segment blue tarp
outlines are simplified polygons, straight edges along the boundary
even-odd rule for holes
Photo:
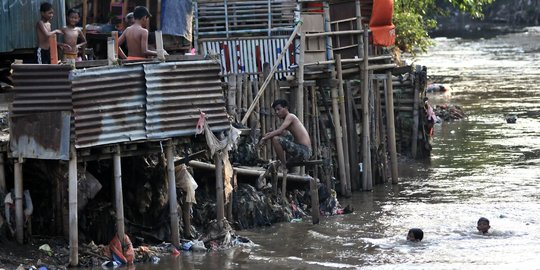
[[[161,27],[164,34],[176,36],[181,36],[188,40],[188,41],[192,41],[192,32],[193,10],[193,4],[191,0],[162,0],[162,6]]]

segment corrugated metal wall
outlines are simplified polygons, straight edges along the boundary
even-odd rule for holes
[[[72,71],[73,89],[73,107],[75,123],[76,147],[85,147],[146,139],[145,124],[145,108],[146,98],[143,68],[139,66],[103,67]]]
[[[10,117],[29,115],[46,112],[73,112],[71,133],[77,148],[81,148],[152,139],[162,139],[194,135],[200,111],[205,112],[212,130],[219,131],[227,129],[230,124],[225,109],[225,103],[219,75],[220,65],[213,61],[184,61],[141,65],[104,67],[91,68],[71,71],[69,65],[13,65],[15,90],[14,101]],[[18,138],[27,137],[37,142],[43,141],[43,136],[49,136],[53,133],[42,134],[44,129],[26,128],[37,117],[24,118],[16,119],[19,127]],[[19,153],[26,150],[22,148],[11,150]],[[48,145],[41,145],[46,149]]]
[[[40,18],[40,4],[44,1],[32,0],[2,0],[0,3],[0,52],[9,52],[15,49],[26,48],[33,48],[37,47],[37,40],[35,28],[36,23]],[[53,6],[54,12],[54,16],[51,23],[52,29],[57,29],[65,25],[65,0],[48,0]]]
[[[44,112],[59,111],[71,111],[72,107],[71,100],[71,82],[69,79],[70,66],[66,65],[48,65],[21,64],[12,66],[14,72],[12,77],[15,91],[13,105],[11,112],[16,115]]]
[[[159,139],[171,137],[191,135],[195,134],[195,128],[201,111],[205,113],[210,127],[214,130],[224,130],[230,125],[225,111],[225,102],[219,77],[220,67],[218,63],[211,61],[192,61],[188,62],[165,63],[158,65],[144,65],[144,70],[146,77],[147,100],[146,123],[147,135],[149,139]]]
[[[257,39],[243,39],[227,41],[202,41],[203,54],[219,54],[220,60],[222,64],[222,74],[244,74],[242,73],[254,74],[262,72],[262,67],[264,63],[269,63],[273,66],[287,41],[288,37],[278,38],[263,38]],[[295,63],[295,57],[292,45],[289,49],[278,67],[276,78],[290,73],[291,65]],[[286,71],[285,74],[279,74],[280,71]]]

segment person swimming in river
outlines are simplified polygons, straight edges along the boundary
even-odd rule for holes
[[[488,230],[492,227],[490,227],[490,223],[488,219],[484,217],[481,217],[477,222],[477,228],[480,233],[484,235],[487,234],[488,234]]]
[[[424,233],[423,232],[421,229],[417,228],[413,228],[411,229],[410,229],[407,235],[407,241],[416,242],[420,242],[423,238]]]

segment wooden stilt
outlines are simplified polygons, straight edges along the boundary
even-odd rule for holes
[[[388,140],[388,144],[390,155],[391,169],[392,183],[397,185],[398,181],[398,174],[397,157],[396,142],[395,127],[394,112],[393,93],[392,74],[390,70],[386,72],[387,77],[385,90],[386,106],[386,117],[387,121],[386,123]]]
[[[16,235],[16,239],[19,244],[23,244],[24,238],[24,227],[23,192],[23,173],[22,169],[23,159],[18,157],[14,164],[14,175],[15,209],[15,213]]]
[[[346,187],[345,191],[344,196],[348,197],[352,195],[351,188],[350,168],[349,149],[349,143],[347,130],[348,130],[346,118],[345,101],[343,86],[343,81],[341,59],[341,55],[336,53],[335,59],[338,83],[338,100],[340,112],[339,115],[340,119],[340,123],[344,132],[342,132],[343,148],[345,170],[346,182]]]
[[[187,202],[184,197],[182,211],[183,217],[184,233],[184,237],[186,237],[189,239],[190,239],[194,236],[191,235],[191,215],[190,211],[191,207],[191,203]]]
[[[237,112],[237,104],[236,97],[237,93],[236,89],[237,81],[236,75],[232,74],[231,74],[229,75],[228,76],[228,81],[227,102],[227,111],[229,115],[236,116],[235,118],[239,119]]]
[[[166,148],[167,172],[168,179],[169,197],[170,218],[171,226],[171,242],[174,246],[178,248],[180,247],[179,224],[178,208],[176,186],[174,159],[173,148],[174,148],[172,140],[168,140]]]
[[[116,151],[113,156],[114,170],[114,176],[115,196],[116,218],[117,234],[122,244],[124,242],[125,231],[124,222],[124,218],[123,197],[122,186],[121,163],[121,154],[120,147],[118,144],[116,147]]]
[[[311,195],[312,211],[312,220],[313,224],[318,224],[319,222],[320,217],[319,202],[317,179],[313,177],[310,181],[310,191]]]
[[[340,121],[338,102],[338,91],[336,87],[332,87],[331,91],[332,101],[332,107],[334,123],[335,125],[336,143],[338,162],[339,178],[341,189],[341,194],[344,196],[348,196],[348,190],[351,190],[347,186],[347,182],[346,171],[343,146],[341,120]]]
[[[256,178],[265,173],[265,171],[243,168],[239,168],[235,167],[234,170],[240,175],[251,176]],[[213,164],[211,164],[199,161],[191,160],[190,162],[189,160],[189,165],[196,168],[208,170],[216,170],[216,166]],[[290,174],[288,174],[287,179],[292,181],[301,182],[305,182],[312,178],[309,176],[302,176]],[[283,178],[283,174],[282,173],[278,173],[278,178]]]
[[[282,192],[281,192],[284,202],[288,202],[287,195],[286,197],[287,180],[288,172],[286,168],[285,167],[283,171],[282,188]],[[283,166],[284,168],[284,165]]]
[[[236,119],[241,119],[243,113],[242,111],[243,103],[242,105],[243,86],[243,82],[242,78],[243,76],[239,74],[236,78],[237,79],[236,86],[236,102],[237,112],[238,118]]]
[[[6,187],[5,170],[5,161],[4,154],[2,153],[0,153],[0,193],[2,194],[6,194]]]
[[[78,187],[77,176],[77,154],[74,146],[72,144],[70,151],[69,169],[68,170],[69,185],[68,189],[69,195],[69,220],[70,260],[70,266],[78,266],[78,203],[77,199],[78,193],[77,185]]]
[[[362,186],[363,190],[372,190],[371,156],[370,141],[369,104],[369,67],[368,60],[369,52],[368,48],[369,40],[369,34],[367,24],[364,27],[364,59],[362,67],[362,122],[363,128],[362,126],[363,144],[362,142],[363,150],[362,148],[363,156],[363,171]]]
[[[219,152],[214,155],[215,166],[216,184],[216,203],[217,211],[216,209],[218,223],[221,224],[222,220],[225,218],[224,213],[224,169],[223,160],[221,154]]]
[[[57,39],[56,34],[54,34],[49,37],[50,53],[50,63],[53,64],[58,64],[58,56]]]
[[[412,81],[414,89],[413,100],[413,123],[412,127],[411,148],[411,153],[413,158],[416,158],[417,154],[418,138],[419,116],[419,87],[418,78],[415,73]]]
[[[347,129],[349,141],[349,153],[351,168],[350,166],[351,182],[351,190],[357,190],[360,185],[360,174],[358,166],[359,161],[358,152],[358,135],[357,133],[353,110],[354,110],[354,101],[353,96],[351,90],[351,86],[349,82],[345,88],[345,99],[347,119],[348,129]]]
[[[298,71],[296,75],[298,82],[298,88],[296,94],[296,111],[298,119],[304,124],[304,59],[305,55],[306,37],[302,27],[300,27],[300,41],[299,48],[300,46],[300,51],[298,59]]]

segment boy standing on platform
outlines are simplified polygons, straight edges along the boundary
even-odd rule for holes
[[[67,13],[67,26],[62,30],[64,35],[65,48],[63,53],[64,57],[64,62],[74,65],[76,61],[80,61],[83,59],[78,56],[79,51],[86,43],[86,39],[83,33],[80,29],[76,27],[80,19],[80,15],[78,11],[74,9],[70,9]],[[79,39],[83,42],[78,43]]]
[[[38,47],[36,53],[36,59],[38,64],[50,64],[50,52],[49,37],[56,34],[62,34],[62,31],[57,29],[58,30],[51,31],[51,25],[50,20],[53,18],[54,12],[53,8],[51,4],[47,2],[43,2],[40,6],[41,19],[36,23],[36,32],[38,40]]]
[[[149,34],[146,28],[150,19],[151,15],[145,7],[141,6],[136,6],[133,12],[134,20],[134,24],[130,26],[123,32],[118,41],[119,45],[122,45],[126,40],[127,42],[128,55],[127,57],[121,49],[119,51],[120,56],[129,60],[143,60],[150,56],[157,56],[157,52],[148,49],[148,36]]]

